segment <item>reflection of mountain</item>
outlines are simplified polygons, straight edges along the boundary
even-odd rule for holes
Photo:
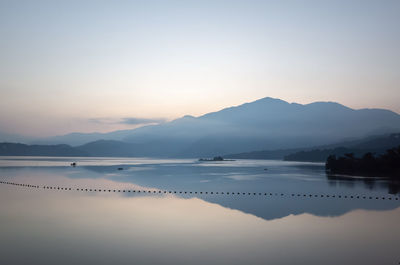
[[[69,135],[48,140],[48,141],[75,144],[91,141],[102,139],[117,140],[131,143],[136,156],[176,156],[199,157],[211,157],[216,155],[266,149],[275,149],[307,147],[341,141],[345,138],[363,137],[367,134],[400,130],[400,115],[387,110],[373,109],[354,110],[339,104],[330,102],[320,102],[304,105],[294,103],[290,104],[279,99],[265,98],[253,102],[211,113],[198,117],[187,116],[167,123],[142,127],[137,129],[114,132],[107,134],[85,134]]]
[[[268,220],[285,217],[289,215],[306,213],[318,216],[339,216],[357,209],[376,210],[387,210],[400,207],[400,201],[388,200],[388,196],[399,198],[398,195],[388,195],[388,183],[382,180],[361,179],[333,177],[327,178],[320,166],[316,165],[298,166],[294,164],[288,167],[286,162],[280,161],[263,161],[263,165],[256,161],[251,161],[255,163],[247,166],[234,166],[242,161],[223,162],[219,165],[213,162],[209,164],[188,161],[176,163],[172,159],[169,163],[161,164],[154,160],[154,164],[120,164],[89,166],[84,166],[84,162],[78,161],[78,167],[58,166],[0,167],[1,175],[10,178],[22,176],[25,182],[27,175],[35,178],[35,183],[41,186],[50,182],[60,186],[67,179],[65,187],[92,189],[101,188],[108,189],[111,182],[113,186],[122,187],[145,187],[152,189],[171,191],[177,191],[174,195],[184,198],[190,198],[193,193],[182,194],[178,191],[198,191],[197,197],[211,203],[215,203],[225,207],[238,210]],[[347,195],[349,198],[313,197],[296,196],[297,194],[328,195]],[[374,199],[351,198],[350,195],[358,195],[373,196]],[[254,195],[253,192],[272,192],[274,195]],[[239,195],[226,194],[226,192],[246,192]],[[120,193],[129,196],[138,196],[138,193]],[[266,163],[270,163],[268,172],[264,171]],[[375,196],[387,198],[375,200]],[[86,183],[82,188],[79,183]],[[221,193],[215,195],[216,190]],[[123,166],[123,170],[117,169]],[[279,195],[284,192],[284,196]]]
[[[378,177],[355,177],[343,175],[339,175],[327,174],[328,182],[329,180],[330,185],[335,185],[338,183],[343,182],[347,183],[346,182],[350,185],[353,185],[355,181],[356,182],[362,182],[369,190],[373,190],[377,188],[377,186],[383,187],[383,188],[387,189],[389,194],[396,194],[400,193],[400,181],[395,179],[385,178],[382,181],[382,178]]]
[[[242,197],[238,198],[222,197],[208,197],[203,200],[213,203],[216,203],[224,207],[234,209],[257,216],[266,220],[270,220],[284,217],[290,215],[296,215],[306,213],[318,216],[340,216],[357,209],[372,210],[390,210],[400,207],[400,203],[396,201],[385,201],[348,199],[316,198],[305,198],[301,197],[289,198],[274,197],[260,198]]]
[[[309,214],[324,217],[331,217],[340,216],[358,209],[364,210],[379,211],[392,210],[400,207],[400,203],[394,200],[390,201],[362,199],[316,198],[279,196],[265,196],[265,197],[254,195],[200,195],[192,196],[177,194],[173,194],[180,198],[198,198],[210,203],[218,204],[223,207],[239,211],[256,216],[265,220],[272,220],[282,218],[291,215]],[[138,194],[124,193],[127,196],[138,196]],[[155,196],[142,194],[141,196]]]
[[[210,167],[193,167],[192,163],[187,166],[180,165],[176,167],[171,164],[166,166],[150,165],[129,168],[124,172],[111,176],[112,180],[118,182],[127,182],[146,187],[170,191],[177,191],[175,195],[185,198],[190,198],[190,194],[180,195],[179,191],[204,191],[196,196],[208,202],[218,204],[224,207],[238,210],[268,220],[285,217],[292,214],[296,215],[306,213],[318,216],[340,216],[356,209],[375,210],[388,210],[400,207],[399,201],[340,198],[320,198],[298,197],[297,193],[306,194],[354,194],[387,196],[387,183],[380,181],[374,184],[355,181],[329,178],[329,182],[318,183],[321,185],[314,187],[314,184],[306,185],[300,181],[292,180],[290,186],[285,192],[285,196],[276,195],[270,196],[247,194],[249,192],[255,192],[266,189],[272,192],[277,191],[282,191],[286,182],[279,179],[277,181],[258,179],[238,182],[228,178],[221,178],[221,176],[227,176],[226,172],[235,172],[245,178],[257,174],[258,168],[224,168],[213,167],[211,171],[216,175],[209,175]],[[116,166],[108,167],[91,166],[84,169],[102,174],[116,173]],[[247,195],[230,195],[224,194],[204,195],[205,191],[217,191],[244,191]],[[298,174],[316,174],[317,169],[299,168]],[[363,190],[353,188],[357,184],[363,184]],[[297,196],[291,197],[292,191]],[[339,184],[344,186],[336,188]]]

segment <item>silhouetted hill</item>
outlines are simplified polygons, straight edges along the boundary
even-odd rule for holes
[[[36,139],[31,141],[32,144],[45,145],[63,144],[67,144],[72,146],[76,146],[83,145],[87,143],[96,141],[101,140],[120,141],[124,138],[131,134],[132,130],[119,130],[114,132],[104,133],[81,133],[77,132],[66,134],[66,135],[50,137],[42,139]]]
[[[4,142],[11,143],[15,142],[22,143],[26,143],[34,140],[32,139],[34,138],[30,137],[24,136],[16,134],[5,133],[5,132],[0,131],[0,142]]]
[[[333,144],[312,147],[310,148],[285,149],[279,150],[264,150],[232,154],[226,154],[222,157],[241,159],[283,159],[289,161],[320,162],[325,162],[327,157],[331,155],[341,156],[347,153],[353,153],[357,156],[360,156],[367,152],[371,152],[379,154],[383,153],[388,149],[400,144],[400,133],[388,134],[376,136],[372,136],[360,139],[341,142]]]
[[[400,133],[395,134],[373,137],[368,138],[364,140],[349,142],[342,144],[342,147],[330,148],[316,148],[312,150],[301,151],[290,154],[285,156],[283,160],[292,161],[322,162],[325,162],[329,155],[334,155],[339,157],[349,153],[353,153],[355,157],[360,157],[366,153],[370,152],[378,155],[383,154],[386,150],[400,145]]]
[[[29,145],[17,143],[0,143],[0,156],[88,156],[88,153],[85,152],[64,144],[56,145]]]
[[[285,149],[281,150],[268,150],[256,151],[248,152],[233,154],[228,154],[222,156],[226,158],[239,159],[266,159],[279,160],[284,158],[285,156],[301,150],[302,149]]]
[[[315,149],[307,151],[301,151],[293,153],[294,154],[285,155],[284,158],[285,161],[289,161],[310,162],[325,162],[327,157],[331,155],[342,156],[346,154],[347,153],[353,153],[357,156],[359,156],[365,153],[365,151],[359,149],[355,149],[342,147],[337,147],[339,148],[329,149]]]
[[[108,140],[97,140],[99,141],[92,142],[76,147],[76,149],[89,154],[92,156],[101,156],[122,157],[132,157],[137,156],[136,151],[135,144],[118,141]]]
[[[334,155],[327,156],[326,165],[326,170],[331,174],[335,174],[358,175],[374,177],[388,177],[394,180],[400,181],[400,145],[394,148],[388,149],[385,153],[378,155],[373,154],[369,152],[364,154],[359,158],[355,157],[353,153],[349,153],[338,157]]]
[[[100,140],[76,147],[72,147],[64,144],[56,145],[29,145],[17,143],[0,143],[0,156],[90,156],[99,157],[103,156],[112,157],[132,157],[136,156],[134,144],[117,141],[105,140]]]
[[[198,117],[187,116],[163,124],[146,126],[132,130],[118,131],[107,134],[96,135],[92,134],[82,134],[76,135],[77,142],[82,142],[82,139],[93,141],[101,139],[116,140],[135,144],[135,155],[142,156],[197,157],[212,157],[217,155],[262,150],[293,149],[324,145],[328,143],[340,142],[346,139],[365,137],[373,132],[385,130],[389,132],[400,131],[400,115],[387,110],[377,109],[367,109],[355,110],[333,102],[318,102],[304,105],[295,103],[289,103],[278,99],[264,98],[256,101],[225,109]],[[73,143],[75,136],[71,135],[57,137],[57,141]]]

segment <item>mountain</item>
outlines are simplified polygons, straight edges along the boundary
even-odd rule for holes
[[[329,155],[333,154],[337,156],[341,156],[347,153],[354,153],[356,157],[369,152],[380,154],[393,147],[400,145],[400,133],[387,135],[368,137],[363,139],[304,149],[291,149],[269,150],[224,155],[225,158],[248,159],[282,159],[290,161],[324,162]],[[135,144],[126,142],[109,140],[99,140],[75,147],[63,144],[57,145],[30,145],[15,143],[0,143],[0,156],[89,156],[100,157],[104,156],[117,157],[127,157],[150,156],[154,150],[148,148],[147,152],[143,150],[148,145]]]
[[[269,150],[264,150],[247,152],[232,154],[226,154],[222,155],[223,158],[236,159],[261,159],[278,160],[282,160],[285,156],[302,151],[304,150],[300,148],[296,148],[298,149],[289,149]]]
[[[75,147],[64,144],[54,145],[29,145],[18,143],[0,143],[0,156],[69,156],[73,157],[80,156],[87,156],[100,157],[104,156],[115,157],[133,157],[138,155],[135,152],[135,144],[132,144],[124,142],[109,140],[101,140]]]
[[[121,141],[125,137],[126,137],[132,133],[132,130],[119,130],[114,132],[106,133],[78,133],[76,132],[60,136],[56,136],[40,139],[36,139],[31,141],[32,144],[44,145],[65,144],[76,146],[82,145],[91,142],[99,140],[110,140]]]
[[[77,146],[76,149],[88,154],[91,156],[96,156],[100,157],[103,156],[108,157],[106,156],[117,157],[133,157],[137,156],[136,150],[136,146],[135,144],[118,141],[110,140],[100,140],[92,142],[79,146]]]
[[[371,152],[377,154],[381,154],[389,149],[400,145],[400,133],[395,133],[393,134],[387,134],[368,137],[350,141],[346,141],[327,145],[317,146],[309,148],[286,149],[278,150],[264,150],[232,154],[226,154],[222,156],[226,158],[245,159],[283,159],[287,161],[319,162],[325,162],[327,157],[330,155],[342,156],[347,153],[353,153],[357,158],[368,152]]]
[[[311,150],[305,150],[293,153],[285,156],[283,160],[290,161],[296,161],[319,162],[325,162],[328,156],[331,155],[342,156],[348,153],[353,153],[355,157],[360,157],[369,152],[379,155],[385,153],[386,150],[399,146],[400,146],[400,132],[395,134],[386,135],[374,137],[370,137],[366,139],[343,144],[339,147],[329,148],[320,147],[322,148],[314,148]]]
[[[17,143],[0,143],[0,156],[88,156],[88,153],[76,149],[68,145],[63,144],[57,145],[29,145]]]
[[[199,117],[187,116],[163,124],[146,126],[132,130],[118,131],[106,134],[85,134],[61,136],[57,138],[58,141],[71,143],[75,141],[80,144],[83,140],[94,141],[103,139],[123,141],[134,145],[135,150],[134,154],[138,156],[195,157],[210,157],[222,154],[245,152],[256,150],[291,149],[302,148],[323,145],[330,143],[339,142],[345,139],[354,139],[367,136],[375,132],[391,132],[400,131],[400,115],[388,110],[378,109],[365,109],[355,110],[334,102],[317,102],[305,105],[294,103],[289,103],[282,100],[267,97],[256,101],[210,113]]]
[[[20,142],[24,143],[28,142],[33,141],[33,138],[31,137],[24,136],[16,134],[13,134],[7,133],[0,131],[0,142]]]

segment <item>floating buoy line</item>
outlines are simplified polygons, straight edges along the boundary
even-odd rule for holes
[[[164,190],[157,190],[123,189],[110,189],[77,188],[54,186],[48,186],[44,185],[42,186],[23,183],[19,183],[6,181],[0,181],[0,184],[5,184],[14,186],[23,187],[46,190],[65,191],[95,192],[102,193],[125,193],[156,194],[170,194],[203,195],[239,195],[271,197],[292,197],[315,198],[328,198],[351,199],[378,200],[393,200],[398,201],[400,197],[396,196],[378,196],[356,195],[318,194],[292,193],[283,193],[261,192],[229,192],[207,191],[186,191]]]

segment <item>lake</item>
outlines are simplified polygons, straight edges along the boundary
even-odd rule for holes
[[[399,227],[400,215],[399,187],[383,179],[325,175],[324,164],[260,160],[244,160],[213,162],[201,162],[191,159],[106,158],[29,157],[0,157],[0,264],[372,264],[400,264],[400,231]],[[71,162],[77,162],[77,167],[70,166]]]

